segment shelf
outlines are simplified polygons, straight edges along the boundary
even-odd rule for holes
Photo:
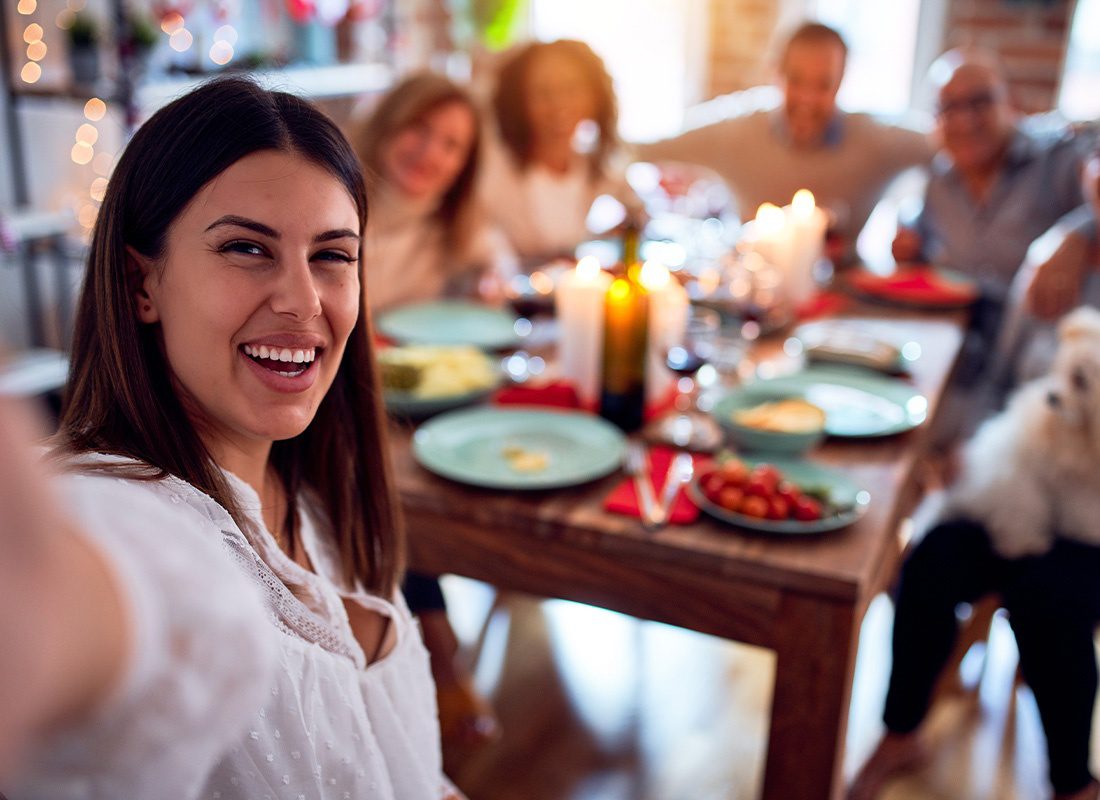
[[[255,78],[265,89],[285,91],[314,99],[320,99],[356,95],[387,90],[393,84],[393,70],[387,64],[345,64],[310,67],[290,67],[278,70],[239,73]],[[147,83],[136,87],[137,104],[143,112],[150,113],[218,74]]]

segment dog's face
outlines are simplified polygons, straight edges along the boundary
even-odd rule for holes
[[[1059,346],[1050,377],[1050,388],[1047,395],[1048,405],[1071,425],[1100,437],[1100,311],[1086,306],[1069,313],[1059,325]]]

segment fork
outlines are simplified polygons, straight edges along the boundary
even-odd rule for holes
[[[649,529],[657,525],[657,502],[649,475],[649,468],[647,456],[644,446],[638,442],[628,442],[624,453],[623,466],[624,472],[633,478],[635,488],[639,502],[640,516],[644,527]]]
[[[681,486],[690,481],[694,474],[694,464],[692,456],[689,452],[683,451],[675,456],[669,468],[651,528],[655,530],[667,524],[675,500]]]

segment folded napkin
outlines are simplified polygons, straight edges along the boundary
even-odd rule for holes
[[[502,388],[494,395],[493,402],[499,405],[536,405],[574,409],[582,409],[582,404],[573,383],[562,380],[557,380],[538,384],[521,384]]]
[[[605,500],[604,507],[606,511],[640,518],[639,503],[635,489],[633,477],[629,477],[614,488]],[[662,446],[655,446],[649,449],[650,475],[655,497],[659,500],[671,462],[676,453],[674,449]],[[672,505],[668,521],[673,524],[686,524],[694,522],[699,516],[700,510],[687,496],[682,486]],[[693,455],[696,467],[708,460],[707,456]]]
[[[904,267],[890,275],[882,276],[863,271],[853,272],[847,276],[848,284],[858,292],[893,301],[926,305],[965,305],[977,299],[978,291],[976,285],[947,278],[934,268],[928,266]]]
[[[796,310],[796,316],[801,322],[819,318],[834,316],[846,310],[851,303],[850,298],[840,292],[823,290],[818,292],[803,303]]]

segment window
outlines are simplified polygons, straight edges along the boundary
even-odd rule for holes
[[[909,109],[914,60],[916,53],[920,0],[893,0],[889,3],[878,0],[811,0],[808,10],[811,16],[836,29],[843,35],[849,47],[848,65],[839,96],[839,103],[847,109],[884,114],[900,114]]]
[[[1066,117],[1076,120],[1090,120],[1100,118],[1100,93],[1097,89],[1100,84],[1100,0],[1078,0],[1072,25],[1058,102],[1059,109]]]
[[[584,40],[602,57],[614,81],[620,107],[620,133],[628,141],[649,140],[676,133],[680,129],[684,108],[698,101],[707,50],[705,45],[707,10],[705,0],[531,0],[531,35],[540,41],[568,38]]]

